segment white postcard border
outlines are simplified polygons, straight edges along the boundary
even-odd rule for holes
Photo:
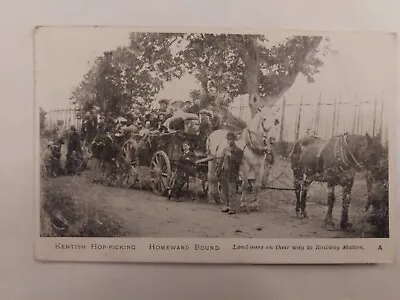
[[[328,239],[316,238],[292,239],[218,238],[98,238],[40,237],[40,179],[39,172],[40,168],[39,107],[36,97],[36,85],[35,83],[34,132],[34,151],[35,155],[34,186],[34,194],[35,208],[34,215],[36,236],[34,248],[35,258],[40,261],[112,262],[163,263],[250,264],[354,264],[377,263],[392,263],[396,261],[396,227],[395,212],[397,208],[396,203],[396,178],[397,174],[396,147],[397,134],[396,125],[398,92],[396,87],[396,98],[389,104],[391,108],[386,109],[390,122],[388,127],[389,143],[389,227],[390,237],[382,239],[364,238],[346,239],[340,238]],[[292,30],[271,29],[265,30],[256,29],[222,28],[187,28],[129,27],[132,32],[176,32],[262,34],[281,32],[296,35],[353,34],[392,34],[398,47],[396,33],[385,32]],[[154,250],[150,249],[150,245],[167,246],[189,246],[187,250]],[[37,26],[34,30],[34,38],[42,28],[51,27],[73,28],[95,26]],[[195,250],[196,245],[213,246],[214,250]],[[241,249],[234,249],[235,245],[249,247]],[[110,28],[114,26],[97,26],[98,30],[104,27]],[[398,76],[396,71],[396,83]]]

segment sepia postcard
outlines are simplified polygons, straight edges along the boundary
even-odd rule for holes
[[[276,264],[369,263],[389,263],[395,261],[395,156],[397,80],[396,35],[392,33],[287,31],[281,30],[239,30],[106,27],[44,27],[34,29],[35,107],[35,218],[36,222],[35,258],[42,261]]]

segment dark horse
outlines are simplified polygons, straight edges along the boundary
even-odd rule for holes
[[[351,198],[351,194],[356,173],[364,171],[370,172],[378,165],[383,151],[383,147],[380,142],[367,134],[363,135],[350,135],[346,134],[335,136],[328,140],[313,136],[307,136],[300,139],[295,142],[290,158],[294,177],[294,182],[296,198],[296,212],[298,218],[306,218],[306,200],[308,189],[313,181],[326,182],[328,187],[328,211],[325,220],[325,227],[329,230],[333,230],[334,226],[332,215],[335,199],[334,190],[337,185],[341,186],[343,190],[342,210],[340,226],[342,230],[348,230],[352,227],[348,219],[348,211]]]

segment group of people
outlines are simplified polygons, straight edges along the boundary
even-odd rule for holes
[[[153,132],[162,133],[181,131],[192,133],[199,136],[198,146],[199,150],[202,148],[209,133],[218,126],[217,117],[213,115],[212,111],[207,109],[201,109],[200,100],[188,101],[182,101],[178,100],[171,102],[166,99],[159,100],[159,108],[155,110],[147,111],[137,108],[131,110],[122,116],[113,116],[112,113],[101,113],[99,107],[93,107],[90,112],[86,113],[82,121],[82,125],[80,134],[85,147],[89,149],[91,144],[97,136],[107,134],[113,134],[129,136],[134,134],[142,136],[145,139],[148,134]]]
[[[144,138],[150,133],[156,131],[160,133],[182,130],[191,132],[198,135],[197,144],[184,143],[183,148],[181,175],[177,183],[179,187],[183,186],[182,178],[187,178],[188,167],[195,159],[194,150],[205,152],[205,142],[209,134],[218,127],[218,121],[210,109],[201,109],[200,100],[190,101],[170,101],[162,98],[159,102],[159,108],[152,111],[145,112],[137,108],[130,111],[123,116],[116,117],[109,113],[102,113],[99,107],[93,107],[83,118],[80,132],[72,125],[62,137],[55,139],[48,147],[48,151],[53,170],[60,170],[61,147],[67,142],[66,169],[71,169],[73,165],[72,158],[83,157],[83,150],[90,152],[93,141],[100,136],[108,136],[115,144],[115,135],[129,136],[133,134],[138,134]],[[235,145],[236,136],[232,133],[228,134],[229,147],[220,164],[219,176],[225,179],[221,187],[226,199],[227,206],[223,212],[236,213],[231,200],[234,195],[232,191],[236,191],[236,185],[239,175],[239,167],[243,154]],[[180,191],[176,190],[178,198]]]
[[[43,152],[42,162],[47,174],[45,176],[54,177],[64,174],[69,174],[79,172],[81,167],[84,167],[83,155],[80,136],[75,126],[70,126],[69,130],[64,130],[61,128],[55,129],[54,135],[47,144],[47,146]],[[67,147],[65,165],[63,168],[61,162],[62,152],[62,148],[65,143]]]

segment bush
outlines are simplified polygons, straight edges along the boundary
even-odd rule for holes
[[[67,193],[58,188],[53,184],[42,186],[41,211],[41,236],[46,237],[116,237],[126,235],[122,225],[122,221],[116,216],[112,216],[107,215],[96,207],[93,203],[81,201],[72,197]]]

